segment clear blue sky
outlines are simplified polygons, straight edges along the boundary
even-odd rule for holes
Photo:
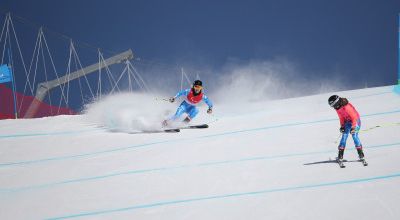
[[[67,0],[63,1],[47,0],[0,0],[0,8],[45,26],[50,29],[67,35],[78,41],[88,42],[96,46],[118,52],[131,48],[137,56],[143,59],[173,65],[191,63],[199,66],[206,65],[216,69],[221,68],[232,58],[245,62],[251,60],[268,60],[277,57],[284,57],[300,66],[303,74],[310,74],[322,78],[333,77],[329,75],[317,75],[335,72],[354,82],[355,88],[361,87],[366,83],[370,86],[391,85],[397,83],[397,54],[398,14],[400,10],[400,0],[272,0],[256,1],[252,0],[240,1],[189,1],[117,0],[109,1]]]

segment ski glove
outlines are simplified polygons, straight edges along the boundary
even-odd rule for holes
[[[355,128],[351,128],[351,129],[350,133],[353,134],[355,134],[357,132]]]
[[[344,133],[345,132],[345,128],[344,127],[340,127],[339,131],[340,129],[340,133]]]
[[[208,108],[207,113],[210,114],[212,113],[212,108]]]
[[[170,99],[169,97],[169,102],[173,103],[175,100],[175,99],[176,98],[172,97]]]

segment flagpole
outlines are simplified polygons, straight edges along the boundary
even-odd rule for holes
[[[400,95],[400,12],[398,15],[398,43],[397,47],[398,46],[397,65],[398,65],[397,69],[398,73],[397,80],[397,85],[394,86],[394,92]]]
[[[10,50],[8,50],[9,60],[9,68],[11,72],[11,79],[13,95],[14,107],[14,111],[15,119],[19,118],[18,117],[17,110],[16,91],[14,80],[14,77],[11,62],[12,64],[11,58],[11,54]]]
[[[400,95],[400,12],[398,15],[398,43],[397,47],[398,46],[397,62],[398,68],[397,66],[398,70],[397,68],[398,73],[397,80],[397,85],[394,86],[394,92]]]
[[[14,109],[15,119],[18,119],[17,105],[16,94],[16,89],[14,81],[14,77],[12,77],[12,81],[13,93],[14,105]],[[10,69],[13,69],[11,66]]]

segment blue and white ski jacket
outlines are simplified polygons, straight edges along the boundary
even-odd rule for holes
[[[195,96],[192,89],[186,89],[177,93],[174,97],[175,99],[180,97],[183,96],[184,96],[184,101],[193,106],[195,106],[199,105],[201,101],[203,101],[207,104],[209,108],[213,108],[213,104],[211,100],[201,91],[200,94],[199,94]]]

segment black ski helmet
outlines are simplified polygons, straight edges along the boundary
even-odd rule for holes
[[[197,86],[195,85],[199,86],[202,86],[202,81],[200,80],[195,80],[193,84],[193,86]]]
[[[331,107],[335,108],[339,107],[340,101],[340,97],[337,95],[333,95],[329,97],[328,102],[328,103]]]

